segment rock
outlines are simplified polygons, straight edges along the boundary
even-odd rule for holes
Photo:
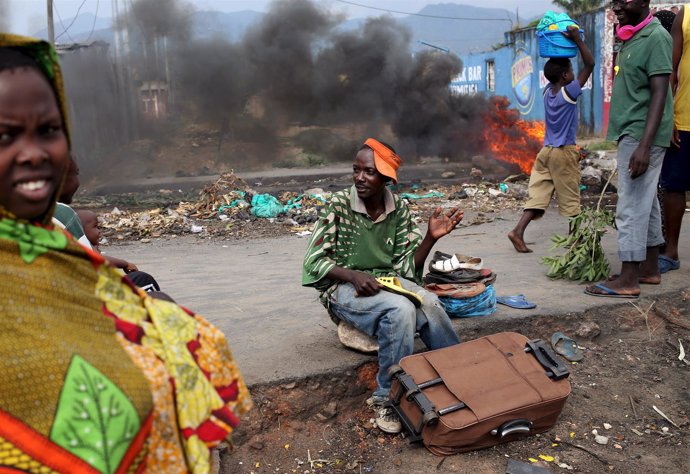
[[[586,166],[581,172],[581,183],[587,186],[597,186],[601,184],[602,180],[602,171],[591,166]]]
[[[335,401],[331,401],[322,411],[323,414],[329,418],[333,418],[337,413],[337,402]]]
[[[456,175],[456,173],[452,171],[446,171],[441,174],[441,178],[448,179],[450,178],[454,178]]]
[[[605,436],[600,435],[596,435],[598,436],[595,436],[595,442],[598,444],[603,445],[607,445],[609,441],[609,438]]]
[[[619,444],[615,444],[612,446],[616,449],[623,449],[621,445]]]
[[[259,436],[257,436],[250,440],[248,444],[251,449],[256,450],[262,450],[265,446],[263,441],[262,440]]]
[[[316,420],[322,423],[327,421],[330,418],[328,417],[322,413],[317,413],[315,416]]]
[[[608,423],[604,423],[603,426],[606,430],[610,430],[612,427],[612,425]]]
[[[283,388],[289,390],[291,390],[295,388],[296,386],[296,382],[293,382],[283,385]]]
[[[596,322],[592,321],[586,321],[581,323],[576,332],[576,335],[582,338],[589,339],[593,339],[600,335],[601,331],[599,326]]]
[[[373,353],[378,351],[378,341],[352,326],[341,321],[338,326],[338,336],[341,343],[347,347],[365,353]]]

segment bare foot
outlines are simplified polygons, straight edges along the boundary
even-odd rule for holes
[[[508,237],[517,252],[522,253],[529,253],[534,252],[527,247],[522,237],[518,235],[516,231],[513,230],[509,232]]]
[[[661,282],[661,278],[660,273],[656,275],[650,275],[640,276],[638,280],[639,284],[655,285],[659,285]],[[613,274],[608,277],[607,281],[613,281],[619,278],[620,274]]]
[[[622,283],[620,278],[616,278],[618,279],[610,280],[589,286],[585,289],[585,293],[595,296],[626,297],[638,297],[640,294],[640,290],[639,285],[635,286],[626,286]]]

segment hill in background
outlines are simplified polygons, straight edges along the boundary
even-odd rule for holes
[[[421,15],[440,16],[444,19],[410,15],[396,18],[400,23],[410,28],[413,36],[412,51],[428,49],[421,41],[458,53],[486,50],[504,41],[504,32],[517,25],[517,18],[514,12],[498,8],[486,8],[450,3],[428,5],[418,12]],[[264,14],[260,12],[246,10],[234,12],[198,11],[193,14],[193,33],[199,37],[212,37],[218,35],[234,42],[239,41],[250,26],[260,21]],[[84,13],[73,19],[64,19],[55,23],[56,38],[62,43],[101,41],[113,43],[112,19],[108,18],[96,18],[90,13]],[[366,19],[358,18],[345,21],[338,27],[343,30],[357,29]],[[36,32],[36,37],[47,38],[47,29]],[[520,24],[525,25],[532,20],[520,17]],[[479,20],[462,20],[457,18],[470,18]]]

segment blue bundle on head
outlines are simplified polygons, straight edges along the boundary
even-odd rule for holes
[[[547,58],[570,58],[577,55],[577,46],[573,41],[563,35],[563,32],[567,30],[568,26],[574,25],[580,28],[578,23],[571,18],[567,13],[555,13],[551,11],[547,11],[537,26],[537,35],[539,50],[539,56]],[[580,29],[580,35],[584,40],[584,31]]]

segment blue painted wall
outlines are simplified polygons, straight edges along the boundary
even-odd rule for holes
[[[543,76],[543,68],[547,59],[539,58],[536,29],[530,28],[505,34],[509,44],[497,50],[463,55],[460,56],[465,70],[451,82],[451,89],[457,93],[469,94],[474,93],[506,96],[511,101],[511,106],[519,110],[523,118],[529,120],[544,120],[543,91],[548,82]],[[580,133],[591,135],[601,135],[603,131],[603,96],[600,52],[602,48],[604,21],[604,11],[600,10],[581,19],[582,26],[585,31],[585,41],[595,56],[595,69],[579,100],[580,116]],[[492,93],[487,87],[487,64],[490,60],[494,62],[495,71],[495,89]],[[573,66],[577,75],[578,65],[577,58],[573,58]]]

